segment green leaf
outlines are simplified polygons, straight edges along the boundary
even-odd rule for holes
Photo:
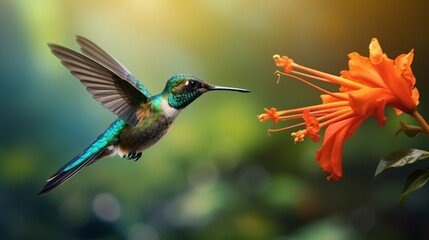
[[[374,177],[375,177],[381,173],[385,170],[389,168],[396,167],[402,167],[406,165],[411,164],[419,160],[421,160],[425,159],[429,157],[429,152],[423,150],[415,149],[408,149],[410,150],[405,150],[394,152],[391,153],[381,159],[377,167]]]
[[[395,133],[395,137],[400,133],[402,132],[409,137],[413,137],[423,132],[423,129],[421,127],[413,125],[407,125],[400,121],[401,122],[399,122],[401,126],[399,130]]]
[[[422,187],[426,184],[429,179],[429,169],[418,169],[414,171],[408,176],[399,200],[399,204],[401,208],[403,207],[406,197],[412,192]]]

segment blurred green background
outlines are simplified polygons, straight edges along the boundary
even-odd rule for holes
[[[272,54],[286,54],[301,64],[334,74],[347,68],[347,54],[356,51],[367,57],[370,39],[377,36],[384,51],[392,58],[415,48],[413,68],[421,96],[420,112],[428,118],[428,56],[429,4],[425,1],[303,1],[283,0],[261,1],[252,0],[114,1],[1,0],[0,5],[0,106],[2,111],[0,121],[0,239],[11,239],[243,239],[303,240],[310,239],[429,239],[428,187],[411,195],[403,209],[399,209],[397,201],[407,174],[417,167],[428,166],[424,162],[401,169],[391,170],[374,180],[373,175],[379,159],[390,152],[411,147],[429,149],[424,135],[411,139],[402,136],[392,139],[400,121],[416,124],[409,116],[396,117],[390,108],[386,110],[388,121],[385,127],[378,128],[376,119],[369,119],[345,145],[343,154],[344,176],[340,182],[328,182],[313,157],[320,144],[309,141],[294,145],[288,131],[267,136],[267,128],[274,127],[270,122],[260,123],[256,117],[265,107],[290,108],[319,103],[319,92],[285,77],[277,86]],[[192,73],[214,84],[252,89],[252,94],[220,92],[206,94],[184,110],[166,137],[153,147],[145,151],[138,162],[127,161],[112,156],[87,168],[60,188],[44,196],[36,196],[46,179],[96,138],[116,117],[100,106],[49,50],[46,44],[51,41],[78,50],[75,38],[77,34],[87,37],[105,49],[123,63],[153,93],[161,92],[168,77],[178,73]]]

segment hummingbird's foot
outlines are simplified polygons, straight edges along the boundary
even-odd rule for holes
[[[142,152],[140,152],[136,154],[134,160],[135,161],[139,160],[142,155]]]
[[[131,151],[127,154],[129,155],[122,157],[128,159],[128,160],[132,160],[136,161],[139,160],[142,155],[142,152],[135,153],[137,152],[134,150]]]

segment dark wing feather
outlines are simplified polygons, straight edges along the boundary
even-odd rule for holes
[[[76,76],[93,96],[95,100],[99,101],[103,106],[113,112],[117,117],[122,119],[134,127],[137,123],[136,109],[139,105],[150,100],[133,82],[125,79],[114,70],[112,70],[106,66],[82,54],[67,48],[53,44],[48,44],[53,54],[59,58],[64,66],[68,68],[74,76]]]
[[[90,57],[108,68],[122,78],[127,80],[133,83],[137,88],[141,90],[146,97],[150,97],[150,93],[141,83],[136,80],[129,70],[128,70],[118,61],[112,56],[101,48],[91,41],[81,36],[77,36],[76,39],[81,48],[82,53]]]

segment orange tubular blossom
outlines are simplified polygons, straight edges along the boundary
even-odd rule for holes
[[[415,84],[415,79],[410,66],[414,57],[413,49],[407,54],[399,55],[395,60],[389,59],[380,46],[377,39],[373,38],[369,46],[370,56],[364,57],[354,52],[349,54],[349,70],[341,71],[341,76],[336,76],[296,64],[293,59],[283,56],[275,55],[274,60],[276,65],[283,68],[283,72],[278,72],[279,76],[284,75],[300,81],[322,92],[322,104],[299,108],[279,111],[275,108],[265,109],[265,113],[258,115],[260,121],[271,119],[274,123],[294,119],[303,119],[304,122],[278,129],[270,129],[269,132],[277,132],[303,126],[306,127],[291,134],[295,142],[303,141],[305,136],[309,136],[315,143],[321,139],[317,132],[326,127],[322,145],[316,154],[317,161],[322,169],[330,173],[327,179],[339,180],[342,176],[342,148],[345,140],[351,137],[363,121],[370,116],[375,116],[378,120],[380,128],[386,121],[384,110],[386,106],[393,107],[398,115],[404,112],[408,114],[414,114],[419,101],[419,94]],[[339,92],[330,92],[304,79],[331,83],[339,85]]]

